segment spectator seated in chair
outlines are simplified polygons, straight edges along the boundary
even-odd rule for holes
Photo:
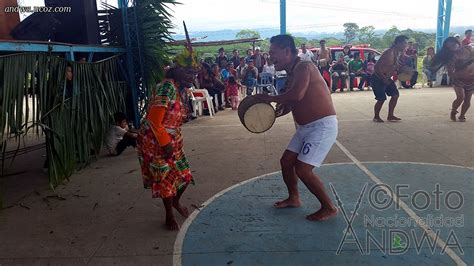
[[[254,89],[257,83],[258,74],[258,70],[257,69],[254,65],[253,60],[249,60],[247,65],[242,71],[242,84],[246,86],[247,88],[247,96],[252,95]]]
[[[377,61],[375,59],[375,53],[373,52],[369,52],[369,53],[366,60],[364,61],[364,65],[363,67],[366,74],[366,78],[368,86],[371,86],[372,77],[374,74],[375,69],[375,65]]]
[[[216,58],[215,63],[221,68],[225,68],[226,64],[227,64],[228,60],[227,56],[225,55],[225,51],[223,47],[221,47],[218,51],[218,56]]]
[[[419,74],[416,70],[417,54],[417,49],[415,45],[414,45],[412,41],[410,41],[409,43],[408,41],[408,46],[404,52],[400,57],[400,64],[401,66],[405,65],[410,67],[414,69],[413,74],[410,80],[408,81],[402,81],[400,82],[403,88],[413,88],[417,81],[418,75]]]
[[[213,97],[214,100],[216,96],[219,101],[221,105],[222,104],[222,100],[220,96],[220,95],[223,90],[218,89],[216,85],[214,75],[211,67],[210,65],[204,62],[202,64],[201,62],[201,67],[200,71],[198,75],[200,87],[202,89],[206,89],[211,97]],[[213,101],[214,109],[216,113],[218,110],[217,105],[216,107],[215,101]],[[215,67],[219,67],[215,64],[214,65]]]
[[[340,91],[343,92],[343,88],[345,87],[345,83],[347,78],[348,68],[347,64],[344,60],[344,55],[340,54],[337,61],[333,63],[330,69],[332,80],[332,92],[335,92],[337,88],[339,79],[341,82],[341,86]]]
[[[424,72],[427,78],[427,82],[429,87],[433,87],[433,81],[437,80],[436,79],[436,72],[431,69],[431,65],[433,58],[435,54],[434,49],[433,47],[429,47],[427,50],[427,55],[424,57],[423,62],[423,74]]]
[[[363,91],[363,87],[365,82],[367,78],[367,74],[364,71],[363,66],[364,62],[360,59],[360,55],[359,53],[355,53],[353,58],[354,59],[350,61],[348,65],[349,69],[349,74],[350,78],[349,85],[351,91],[353,90],[353,86],[355,77],[361,77],[360,82],[359,80],[358,89]]]

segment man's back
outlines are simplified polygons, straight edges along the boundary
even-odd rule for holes
[[[303,125],[327,116],[336,114],[328,87],[327,86],[320,73],[314,64],[308,61],[301,61],[296,65],[289,78],[289,90],[296,89],[302,89],[306,86],[306,91],[301,100],[292,104],[294,118],[299,125]]]

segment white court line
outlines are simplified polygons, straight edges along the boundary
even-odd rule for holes
[[[363,164],[367,164],[371,163],[376,164],[389,164],[387,163],[394,164],[406,164],[421,165],[436,166],[453,167],[466,169],[470,170],[474,170],[474,167],[463,166],[459,165],[453,165],[445,164],[433,163],[419,162],[415,162],[395,161],[364,161]]]
[[[441,238],[437,237],[437,235],[430,227],[425,224],[420,222],[421,218],[402,201],[398,199],[398,197],[389,191],[389,189],[384,186],[380,186],[394,201],[398,203],[399,207],[401,207],[409,216],[415,220],[419,227],[421,227],[428,235],[432,240],[436,241],[436,243],[442,250],[445,249],[446,254],[451,257],[456,264],[464,266],[467,265],[450,247],[446,246],[446,244]],[[385,184],[378,178],[366,167],[353,155],[338,141],[336,141],[336,145],[364,172],[371,180],[377,184]]]
[[[180,230],[177,235],[174,245],[173,258],[173,266],[182,266],[182,250],[185,236],[189,227],[196,218],[200,211],[200,210],[194,210],[182,225]],[[370,171],[362,165],[362,163],[399,164],[411,164],[430,165],[439,166],[454,167],[466,169],[474,170],[474,168],[456,165],[441,164],[433,163],[414,162],[392,161],[374,161],[360,162],[351,154],[345,154],[354,162],[327,163],[322,166],[348,165],[357,164],[357,162],[370,173]],[[275,172],[259,176],[240,182],[234,185],[219,192],[204,202],[202,206],[201,210],[205,208],[211,203],[218,198],[227,192],[235,188],[255,180],[280,173],[280,171]],[[336,145],[344,151],[348,150],[344,147],[337,140]],[[446,253],[450,252],[453,253],[452,250],[447,247],[446,249]],[[429,235],[433,239],[433,234]],[[460,265],[467,265],[461,263]],[[455,257],[457,255],[454,253]]]

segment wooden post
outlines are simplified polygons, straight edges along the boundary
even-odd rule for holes
[[[15,28],[20,22],[19,12],[5,12],[6,10],[9,11],[8,9],[15,8],[18,6],[16,0],[1,0],[0,3],[0,39],[12,40],[13,39],[10,34],[11,30]]]

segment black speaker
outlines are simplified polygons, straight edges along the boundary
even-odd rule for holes
[[[59,7],[64,11],[66,6],[69,10],[62,12],[34,13],[21,22],[12,32],[12,36],[17,39],[26,40],[50,40],[56,42],[61,42],[77,44],[100,44],[97,8],[96,0],[45,0],[45,6],[53,9]]]
[[[45,0],[45,6],[54,8],[57,7],[71,7],[71,12],[54,13],[54,17],[62,24],[57,30],[55,36],[56,41],[63,42],[67,42],[83,44],[99,44],[99,31],[97,9],[97,5],[96,0]]]

